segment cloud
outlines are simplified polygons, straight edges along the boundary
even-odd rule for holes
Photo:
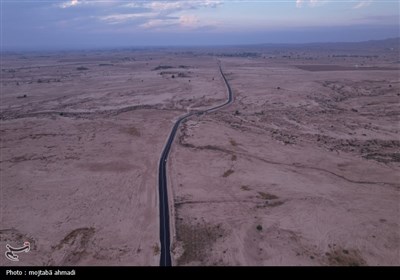
[[[310,7],[313,7],[320,6],[326,3],[327,2],[329,1],[327,0],[296,0],[296,7],[299,8],[303,7],[303,4],[307,2]]]
[[[189,2],[181,2],[176,1],[170,2],[160,2],[156,1],[151,3],[146,7],[153,9],[151,10],[160,11],[176,11],[186,9],[192,9],[195,7]]]
[[[206,27],[206,25],[203,25],[198,17],[194,15],[190,15],[186,14],[187,15],[173,16],[169,16],[162,18],[153,18],[148,20],[142,24],[140,24],[140,27],[147,29],[155,29],[160,30],[174,26],[183,28],[185,30],[190,30],[202,28]],[[207,27],[209,27],[208,24]]]
[[[200,21],[199,21],[198,17],[197,17],[193,15],[182,15],[181,17],[180,15],[179,21],[181,25],[181,26],[188,27],[197,27]]]
[[[222,1],[214,0],[197,0],[195,1],[191,0],[169,1],[163,1],[160,0],[156,1],[145,1],[135,2],[129,3],[124,5],[124,7],[133,8],[146,8],[150,9],[154,11],[165,12],[174,12],[183,10],[187,10],[196,9],[204,7],[209,7],[214,8],[222,4]]]
[[[304,0],[296,0],[296,6],[299,8],[301,8],[303,4]]]
[[[89,6],[87,5],[96,6],[116,6],[121,4],[121,1],[117,0],[69,0],[71,1],[67,1],[54,5],[57,7],[65,9],[65,8],[69,8],[77,6],[82,6],[84,5]],[[49,2],[51,1],[43,0]]]
[[[59,7],[63,8],[67,8],[71,7],[76,6],[82,3],[83,2],[78,2],[78,0],[72,0],[70,1],[64,2],[60,4],[59,3]]]
[[[148,19],[157,16],[157,13],[153,13],[149,12],[151,13],[139,13],[119,14],[115,14],[104,16],[97,17],[99,18],[99,19],[108,23],[113,24],[123,23],[128,21],[135,20],[142,18]]]
[[[164,18],[162,19],[151,19],[144,23],[139,26],[146,29],[155,29],[162,28],[179,25],[177,19],[173,18]]]
[[[119,13],[96,17],[100,20],[110,24],[115,24],[131,22],[137,22],[138,19],[142,19],[142,23],[137,26],[147,29],[160,29],[164,27],[178,26],[185,29],[196,28],[200,28],[205,26],[197,16],[187,14],[188,11],[192,11],[204,8],[215,8],[223,3],[222,1],[212,0],[191,0],[169,1],[163,0],[165,1],[138,1],[119,5],[118,9]],[[125,13],[128,11],[134,11],[134,13]]]
[[[310,0],[309,5],[313,7],[318,5],[319,4],[323,3],[322,2],[317,0]]]
[[[372,2],[372,0],[362,0],[364,1],[359,1],[359,3],[352,8],[357,9],[363,8],[369,6]]]

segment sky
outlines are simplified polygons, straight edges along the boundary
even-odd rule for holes
[[[400,0],[224,0],[182,0],[178,1],[162,0],[155,1],[145,0],[128,1],[110,0],[106,1],[86,0],[1,0],[1,50],[24,50],[73,49],[126,47],[161,46],[181,46],[282,43],[333,42],[358,41],[399,37],[400,15]]]

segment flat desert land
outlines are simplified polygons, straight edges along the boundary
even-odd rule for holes
[[[227,90],[218,68],[219,61],[233,91],[234,103],[218,111],[192,116],[181,124],[168,160],[168,179],[173,265],[400,265],[400,185],[399,66],[398,49],[375,46],[360,51],[341,47],[318,48],[264,47],[242,48],[137,50],[34,54],[8,54],[3,56],[1,86],[1,200],[0,253],[4,256],[5,244],[22,244],[27,239],[32,245],[30,253],[20,254],[20,265],[159,265],[158,159],[175,120],[189,111],[206,109],[225,102]],[[8,260],[0,258],[0,265],[10,265]]]
[[[175,119],[189,110],[224,100],[225,90],[215,59],[211,57],[195,60],[190,57],[161,54],[152,54],[129,52],[110,53],[28,55],[8,55],[3,58],[1,109],[1,190],[0,263],[5,266],[11,264],[4,257],[6,243],[22,246],[24,240],[30,241],[32,247],[29,253],[20,255],[20,261],[12,264],[23,265],[159,265],[158,161],[163,147]]]

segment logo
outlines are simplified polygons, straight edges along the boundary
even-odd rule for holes
[[[6,258],[12,261],[19,261],[19,257],[17,254],[24,252],[26,253],[30,251],[30,244],[27,240],[23,245],[24,246],[15,248],[11,246],[8,243],[6,246],[7,250],[5,253]]]

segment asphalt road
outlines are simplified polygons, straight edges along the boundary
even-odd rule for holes
[[[224,74],[220,65],[219,66],[220,72],[225,82],[228,92],[228,98],[226,102],[217,106],[211,108],[203,111],[198,111],[189,113],[179,118],[175,123],[171,132],[169,136],[166,144],[162,152],[159,164],[159,192],[160,230],[160,241],[161,247],[160,266],[172,266],[170,251],[170,244],[169,211],[168,201],[167,186],[167,176],[166,169],[168,156],[177,131],[180,123],[191,116],[195,114],[201,114],[210,112],[215,111],[222,108],[227,105],[233,102],[233,96],[231,88]]]

